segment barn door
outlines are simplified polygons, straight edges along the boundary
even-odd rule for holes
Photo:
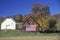
[[[6,29],[10,29],[10,25],[6,25]]]

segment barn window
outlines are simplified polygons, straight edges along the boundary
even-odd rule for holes
[[[10,24],[13,25],[13,23]]]

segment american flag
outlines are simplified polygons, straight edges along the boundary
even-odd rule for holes
[[[26,25],[26,31],[36,31],[36,25]]]

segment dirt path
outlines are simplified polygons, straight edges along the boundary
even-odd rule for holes
[[[0,40],[60,40],[60,36],[23,36],[21,37],[0,37]]]

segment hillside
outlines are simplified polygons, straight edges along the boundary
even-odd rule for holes
[[[60,14],[55,14],[57,15],[53,15],[55,16],[53,17],[60,18]]]

